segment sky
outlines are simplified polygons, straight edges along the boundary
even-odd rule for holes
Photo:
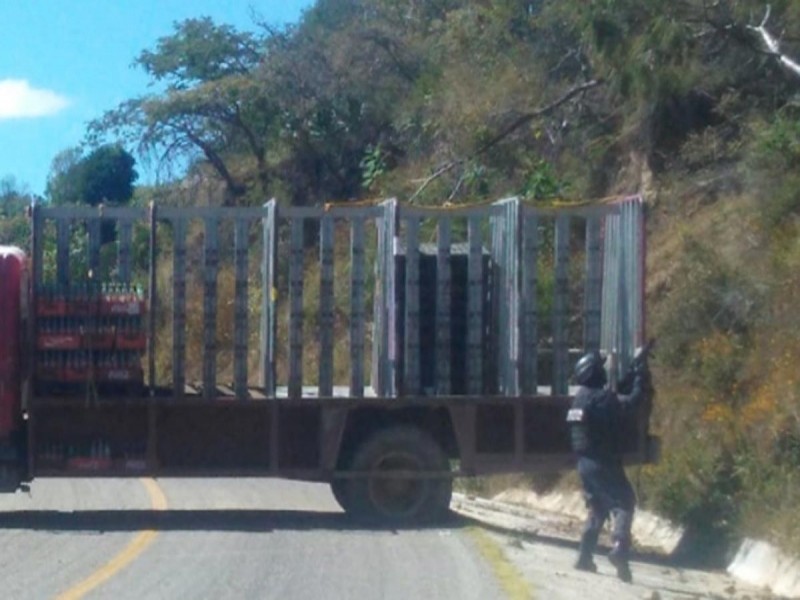
[[[130,66],[141,50],[154,48],[158,39],[173,33],[173,23],[189,18],[208,16],[218,23],[232,25],[241,30],[255,30],[252,14],[272,25],[296,22],[314,0],[0,0],[0,179],[13,176],[20,191],[43,195],[52,160],[60,151],[77,145],[82,141],[87,123],[127,99],[147,93],[148,80],[142,71]],[[143,180],[148,178],[147,170],[139,166]]]

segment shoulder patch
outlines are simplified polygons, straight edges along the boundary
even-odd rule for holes
[[[573,408],[568,411],[567,418],[567,422],[582,422],[584,419],[584,410],[581,408]]]

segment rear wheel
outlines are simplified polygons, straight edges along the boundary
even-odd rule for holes
[[[355,453],[351,467],[353,471],[367,471],[375,474],[364,478],[345,480],[343,506],[349,504],[352,511],[366,516],[399,521],[429,520],[443,517],[447,513],[452,493],[452,480],[448,478],[421,477],[414,479],[414,474],[449,471],[449,462],[439,446],[429,435],[413,427],[397,427],[380,431],[367,440]],[[392,477],[391,472],[398,472],[398,477]]]

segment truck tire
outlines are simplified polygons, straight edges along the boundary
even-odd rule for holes
[[[429,521],[444,517],[447,513],[452,495],[452,479],[448,478],[407,478],[368,477],[363,479],[346,480],[344,503],[350,505],[351,512],[367,517],[400,522]],[[381,430],[365,441],[356,451],[351,464],[352,471],[387,471],[398,470],[406,472],[449,471],[449,462],[439,445],[427,434],[415,428],[405,426]]]

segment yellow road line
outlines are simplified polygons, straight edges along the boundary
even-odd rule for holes
[[[535,597],[528,583],[519,572],[508,560],[505,556],[502,549],[494,539],[482,529],[475,527],[470,527],[468,531],[481,555],[487,561],[503,591],[510,600],[530,600]]]
[[[78,600],[97,587],[111,578],[133,561],[151,544],[157,535],[157,530],[143,530],[137,534],[131,542],[118,554],[102,567],[84,580],[58,596],[56,600]],[[162,490],[153,479],[142,478],[140,480],[150,495],[152,510],[167,510],[167,500]]]

